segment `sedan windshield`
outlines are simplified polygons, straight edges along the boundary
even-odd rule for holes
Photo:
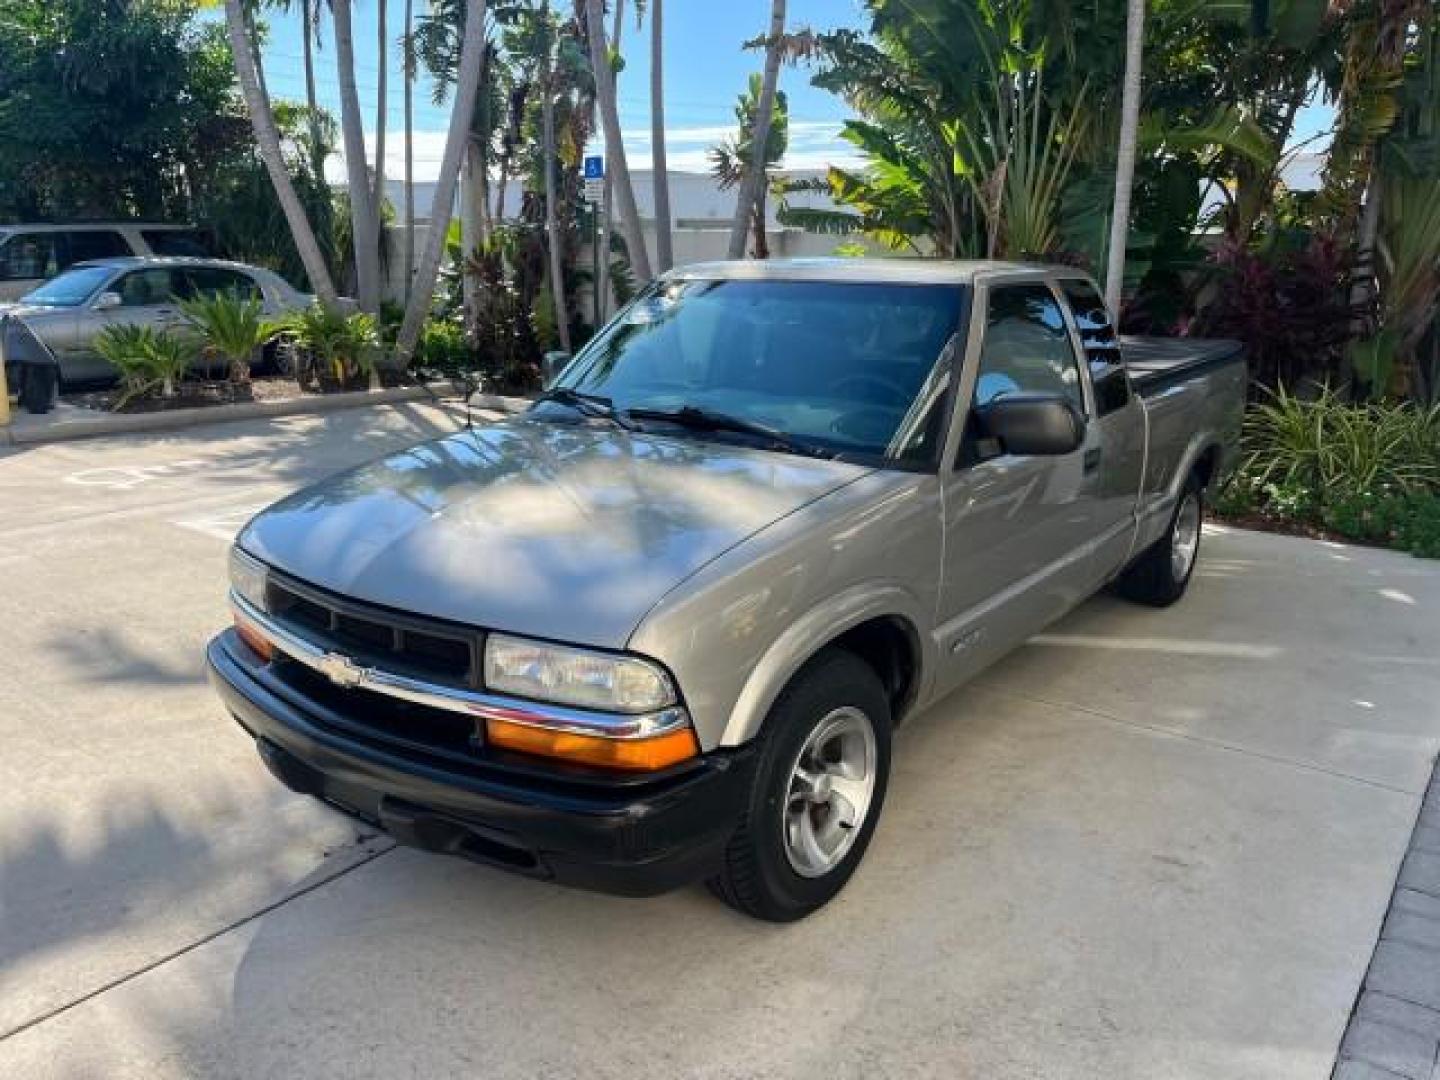
[[[28,305],[59,307],[77,307],[84,303],[106,282],[113,272],[110,268],[99,266],[74,268],[59,275],[23,297],[21,302]]]
[[[690,280],[658,283],[621,314],[562,374],[559,385],[604,400],[646,427],[701,438],[762,438],[769,431],[775,448],[916,461],[929,460],[941,431],[949,365],[939,363],[958,324],[963,295],[961,286],[788,281]]]

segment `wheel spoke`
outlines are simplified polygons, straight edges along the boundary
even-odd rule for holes
[[[844,811],[838,815],[847,820],[850,825],[858,825],[860,816],[859,807],[864,805],[869,795],[869,785],[863,780],[840,776],[834,776],[831,781],[831,804]]]
[[[781,817],[783,841],[791,867],[803,877],[820,877],[834,869],[847,855],[865,823],[876,784],[877,750],[874,732],[865,713],[854,706],[842,706],[825,715],[815,725],[793,761]]]
[[[829,861],[827,853],[821,845],[814,824],[813,816],[808,810],[799,815],[796,824],[796,835],[799,847],[807,864],[815,870],[823,870]]]

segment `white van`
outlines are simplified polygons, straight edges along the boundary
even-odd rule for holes
[[[77,224],[34,224],[0,225],[0,302],[17,299],[75,263],[97,259],[131,255],[208,256],[213,255],[208,235],[202,230],[175,224],[136,222],[89,222]]]

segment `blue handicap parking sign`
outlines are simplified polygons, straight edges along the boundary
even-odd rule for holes
[[[584,158],[583,173],[585,179],[602,179],[604,175],[604,158],[600,156],[588,156]]]

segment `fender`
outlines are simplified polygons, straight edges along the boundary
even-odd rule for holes
[[[919,599],[906,589],[887,581],[858,584],[827,598],[803,614],[778,636],[753,668],[730,713],[719,745],[738,746],[756,737],[771,706],[798,670],[828,643],[859,624],[878,617],[894,617],[907,621],[914,630],[920,651],[915,700],[925,701],[935,668],[933,635],[923,631],[931,619]]]
[[[1179,458],[1179,464],[1167,487],[1166,499],[1167,505],[1173,505],[1178,498],[1182,487],[1201,458],[1212,449],[1223,449],[1219,435],[1213,431],[1203,430],[1193,436]],[[1218,477],[1221,462],[1217,462],[1216,476]]]

